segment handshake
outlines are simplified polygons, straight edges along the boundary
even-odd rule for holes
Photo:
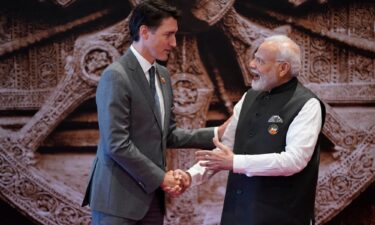
[[[191,184],[191,178],[190,174],[180,169],[173,170],[171,170],[166,173],[163,182],[162,181],[161,187],[169,196],[173,197],[177,197],[181,195]]]
[[[213,142],[216,147],[216,149],[209,151],[202,150],[196,151],[195,155],[199,165],[206,168],[212,172],[216,172],[222,170],[232,170],[233,166],[233,151],[227,146],[221,143],[217,137],[213,138]],[[192,178],[190,174],[180,169],[171,170],[166,173],[163,181],[160,186],[166,193],[172,197],[177,197],[183,193],[186,189],[190,187],[192,182]],[[231,119],[230,117],[223,125],[219,126],[218,131],[218,137],[222,137],[225,130]]]

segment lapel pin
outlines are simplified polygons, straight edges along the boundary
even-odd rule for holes
[[[160,80],[162,84],[165,84],[166,82],[165,78],[161,76],[160,75]]]
[[[165,78],[160,74],[162,73],[159,73],[159,71],[157,67],[155,67],[156,69],[156,75],[157,73],[161,83],[163,84],[167,83],[166,82]]]
[[[277,125],[275,124],[271,124],[268,129],[269,134],[274,135],[276,135],[278,133],[279,129]]]

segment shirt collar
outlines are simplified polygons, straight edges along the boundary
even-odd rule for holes
[[[131,45],[130,48],[133,53],[138,61],[144,73],[147,73],[151,67],[151,66],[155,66],[155,62],[154,64],[150,64],[137,50],[132,46],[134,45]]]

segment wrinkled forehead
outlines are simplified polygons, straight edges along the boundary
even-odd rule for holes
[[[263,42],[259,47],[257,50],[254,55],[255,57],[260,58],[264,60],[273,60],[277,58],[279,51],[278,47],[277,47],[276,43],[272,42]]]

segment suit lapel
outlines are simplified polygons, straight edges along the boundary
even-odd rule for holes
[[[150,86],[140,65],[133,53],[132,53],[130,49],[125,53],[124,57],[121,57],[119,61],[121,65],[125,65],[124,68],[128,74],[133,77],[133,78],[144,95],[143,95],[145,98],[147,103],[151,109],[156,119],[160,129],[162,130],[161,121],[161,119],[157,112],[155,101],[151,93]]]

